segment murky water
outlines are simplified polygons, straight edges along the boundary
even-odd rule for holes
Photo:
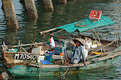
[[[42,0],[35,0],[36,5],[38,12],[39,18],[36,20],[31,19],[33,20],[27,18],[27,14],[25,8],[23,4],[19,3],[19,0],[13,0],[14,6],[15,6],[15,10],[18,20],[19,26],[19,30],[15,32],[10,32],[12,31],[7,30],[7,27],[3,11],[0,8],[0,45],[2,41],[2,40],[6,40],[12,43],[12,44],[16,43],[19,39],[23,43],[28,43],[32,42],[32,38],[35,30],[43,30],[48,29],[66,24],[71,23],[78,20],[86,18],[91,10],[99,10],[103,11],[103,15],[106,16],[110,17],[115,23],[113,26],[107,26],[95,29],[98,33],[99,31],[101,35],[108,36],[110,40],[113,40],[115,37],[115,30],[114,26],[118,27],[118,31],[121,35],[121,26],[120,28],[121,22],[121,0],[77,0],[76,2],[70,1],[65,5],[62,5],[58,4],[56,0],[52,0],[56,2],[54,2],[54,12],[45,12],[43,7]],[[69,75],[66,77],[61,79],[65,79],[69,80],[74,79],[74,80],[78,79],[87,80],[93,79],[97,80],[98,79],[102,79],[106,80],[109,79],[121,79],[121,58],[120,56],[119,60],[115,66],[110,68],[96,71],[84,72],[85,73],[78,72],[74,75]],[[0,1],[0,7],[2,6],[1,1],[1,0]],[[86,32],[87,36],[89,34],[91,34]],[[45,78],[41,78],[44,79],[48,79],[47,77]],[[102,37],[102,38],[106,39],[103,37]],[[56,78],[51,78],[54,79]],[[41,38],[40,39],[41,41]]]

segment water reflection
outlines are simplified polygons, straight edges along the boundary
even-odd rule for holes
[[[102,79],[100,80],[104,79],[103,80],[107,79],[105,80],[110,79],[118,79],[119,78],[120,80],[120,76],[117,76],[119,75],[115,73],[115,71],[116,67],[111,66],[113,67],[104,68],[100,68],[95,70],[87,71],[76,71],[68,72],[65,76],[51,77],[37,77],[35,78],[34,79],[35,80],[48,80],[48,78],[52,80],[66,80],[64,79],[69,80],[97,80],[100,79],[98,80]],[[26,80],[21,77],[15,79],[18,80]],[[32,79],[34,78],[25,78],[31,80],[34,80]]]
[[[53,12],[44,12],[39,19],[38,25],[42,24],[46,25],[46,26],[41,26],[42,27],[46,28],[47,25],[47,27],[49,27],[50,26],[52,17]],[[40,28],[40,30],[42,29],[44,28]]]
[[[4,40],[11,43],[11,44],[15,44],[17,39],[17,35],[18,31],[12,32],[8,30],[7,30],[5,35]]]
[[[98,80],[103,79],[117,79],[118,75],[114,73],[116,72],[115,71],[116,67],[111,67],[109,68],[99,68],[95,70],[87,71],[77,72],[67,75],[68,79],[71,80],[78,80],[76,79],[85,80],[96,80],[100,79]]]
[[[65,6],[67,5],[58,4],[60,5],[56,5],[55,8],[55,12],[53,12],[57,15],[64,15],[65,13]]]
[[[20,39],[22,43],[28,43],[32,42],[33,36],[34,36],[34,32],[37,28],[36,23],[37,25],[37,19],[33,19],[35,20],[30,20],[24,24],[27,25],[23,27],[25,28],[20,28],[19,32],[19,36],[18,34],[19,37],[19,41]]]

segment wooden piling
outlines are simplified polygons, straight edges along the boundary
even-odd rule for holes
[[[67,2],[67,0],[58,0],[58,2],[62,4],[66,4]]]
[[[45,10],[50,12],[54,11],[52,0],[43,0],[44,5],[45,9]]]
[[[35,5],[34,0],[24,0],[24,1],[26,7],[27,13],[29,18],[38,18],[37,10]],[[21,1],[22,1],[23,0],[21,0]]]
[[[18,27],[18,23],[15,12],[13,2],[12,4],[12,0],[2,0],[3,10],[5,14],[5,16],[8,26],[9,29],[14,30],[12,29],[17,29]]]

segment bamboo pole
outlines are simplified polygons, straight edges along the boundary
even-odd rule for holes
[[[46,11],[53,12],[54,10],[52,0],[43,0],[44,6]]]
[[[7,20],[8,28],[11,30],[19,28],[18,27],[18,23],[15,12],[14,7],[12,0],[2,0],[3,10],[5,14],[6,22]]]
[[[34,0],[24,0],[24,1],[28,15],[29,18],[38,18],[37,10],[35,5]]]
[[[67,2],[67,0],[58,0],[58,2],[62,4],[66,4]]]
[[[56,28],[54,28],[49,30],[43,31],[40,32],[41,35],[45,33],[47,33],[58,29]]]
[[[21,44],[22,48],[23,47],[34,45],[44,45],[44,42],[39,42],[41,43],[37,43],[27,44]],[[14,45],[16,46],[9,46],[12,47],[15,48],[13,47],[18,47],[18,45]]]

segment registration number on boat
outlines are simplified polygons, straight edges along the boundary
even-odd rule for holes
[[[32,54],[14,54],[14,59],[21,60],[36,60],[36,56]]]

